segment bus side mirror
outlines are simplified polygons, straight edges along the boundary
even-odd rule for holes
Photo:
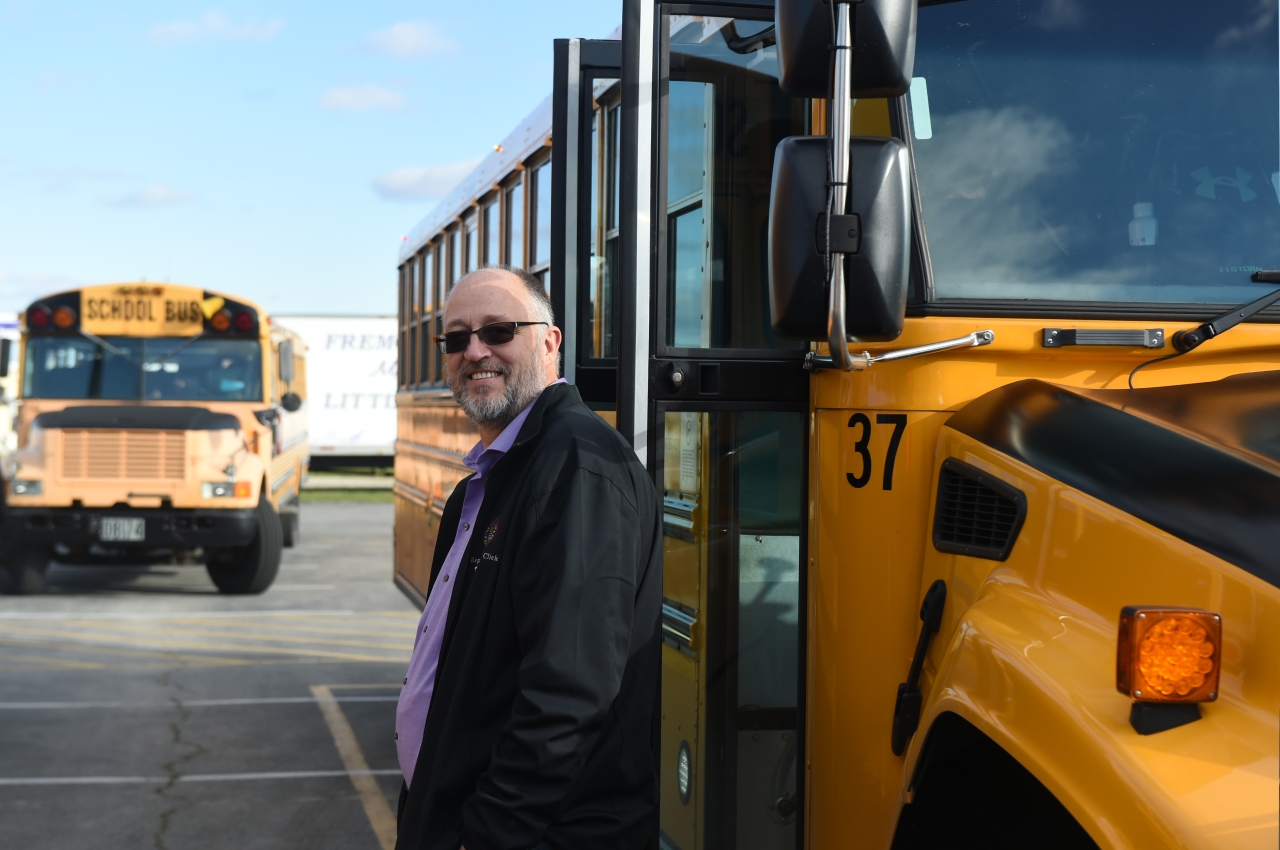
[[[830,311],[826,248],[843,254],[846,302],[846,333],[859,341],[892,340],[902,332],[909,278],[910,176],[906,145],[896,138],[854,137],[850,139],[850,183],[847,210],[835,211],[829,231],[827,225],[827,137],[788,137],[779,144],[775,154],[769,218],[769,283],[773,329],[782,338],[827,341]]]
[[[853,4],[853,59],[850,96],[856,98],[879,98],[900,96],[909,90],[914,62],[917,0],[860,0]],[[775,19],[781,89],[791,97],[826,98],[830,96],[831,73],[830,52],[834,42],[832,0],[776,0]]]
[[[287,412],[295,412],[301,408],[302,404],[302,399],[295,392],[288,392],[281,397],[281,407]]]
[[[10,360],[12,352],[12,342],[9,338],[0,339],[0,377],[8,377]]]
[[[285,383],[291,383],[294,378],[294,358],[293,345],[291,341],[284,341],[279,344],[278,351],[279,368],[278,368],[280,380]]]

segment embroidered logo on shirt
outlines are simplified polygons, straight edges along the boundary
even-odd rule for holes
[[[484,546],[487,547],[495,537],[499,527],[499,518],[495,518],[485,531],[483,538]]]

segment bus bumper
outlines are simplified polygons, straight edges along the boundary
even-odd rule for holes
[[[256,512],[252,509],[133,509],[19,508],[7,507],[4,512],[0,535],[7,547],[49,547],[58,544],[74,549],[97,545],[115,549],[193,549],[199,547],[236,547],[250,544],[257,532]],[[102,519],[108,517],[144,520],[144,539],[126,541],[101,539]]]

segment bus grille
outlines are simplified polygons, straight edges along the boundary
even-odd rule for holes
[[[185,432],[151,430],[139,431],[87,429],[63,431],[63,459],[62,478],[67,479],[98,480],[180,480],[184,478],[186,445]]]
[[[935,548],[941,551],[1000,561],[1007,559],[1025,518],[1026,500],[1022,492],[1002,481],[970,465],[952,458],[944,462],[939,480],[933,537]]]

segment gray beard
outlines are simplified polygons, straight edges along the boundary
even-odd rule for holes
[[[478,426],[505,429],[545,388],[545,381],[535,357],[531,357],[513,367],[499,361],[484,361],[465,365],[458,374],[449,376],[449,384],[455,399],[472,422]],[[505,391],[499,395],[487,390],[480,394],[467,392],[467,375],[478,371],[496,371],[504,375]]]

